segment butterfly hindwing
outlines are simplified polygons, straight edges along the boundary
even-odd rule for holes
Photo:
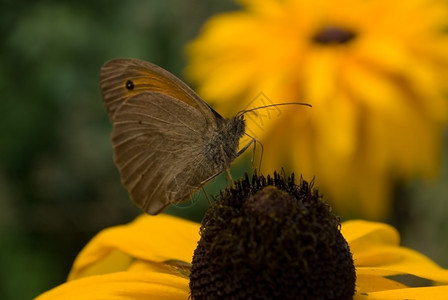
[[[204,168],[200,173],[201,176],[192,176],[198,168],[210,165],[201,145],[205,143],[204,139],[208,137],[206,120],[203,115],[189,105],[170,96],[155,92],[145,92],[130,98],[116,110],[114,121],[114,127],[112,135],[115,162],[120,172],[123,184],[130,194],[133,201],[150,214],[155,214],[171,203],[183,201],[195,190],[199,188],[205,178],[214,174],[217,170]]]

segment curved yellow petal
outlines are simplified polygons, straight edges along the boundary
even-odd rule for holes
[[[431,260],[425,256],[413,250],[399,246],[399,235],[396,229],[386,224],[359,220],[354,220],[342,223],[341,232],[349,244],[354,260],[358,276],[362,275],[377,276],[388,276],[402,274],[408,274],[438,282],[448,283],[448,270],[441,268]]]
[[[352,252],[356,252],[352,249],[359,246],[360,250],[362,250],[362,246],[366,244],[366,243],[370,244],[374,243],[378,244],[397,245],[399,244],[400,240],[399,234],[397,230],[391,226],[384,223],[364,221],[365,220],[351,220],[342,223],[341,232],[346,240],[350,245]]]
[[[383,277],[371,275],[361,274],[357,274],[356,285],[356,289],[357,293],[364,293],[378,291],[390,290],[394,289],[407,288],[406,286],[398,282]]]
[[[429,300],[427,299],[436,300],[446,300],[448,297],[448,286],[438,286],[434,287],[423,287],[417,288],[395,289],[385,291],[366,293],[358,293],[354,296],[353,300],[368,300],[379,299],[383,300],[390,299],[394,299],[398,300],[401,299],[424,300]]]
[[[354,257],[357,274],[364,274],[380,276],[387,276],[401,274],[410,274],[419,277],[442,283],[448,283],[448,270],[441,268],[431,260],[425,256],[413,250],[403,247],[376,247],[359,255],[354,251]]]
[[[163,215],[153,216],[143,215],[127,225],[118,226],[106,229],[101,232],[92,239],[79,254],[74,263],[68,278],[71,280],[76,278],[98,274],[102,274],[115,271],[125,271],[136,260],[155,262],[163,262],[167,260],[177,260],[187,262],[191,262],[193,253],[199,239],[199,232],[200,224],[168,215]]]
[[[189,281],[187,278],[174,275],[153,272],[149,273],[118,272],[109,274],[92,276],[70,281],[44,293],[34,300],[58,300],[62,299],[66,300],[93,299],[121,300],[130,299],[135,300],[142,299],[187,299],[189,296]]]

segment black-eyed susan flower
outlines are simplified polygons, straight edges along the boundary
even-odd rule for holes
[[[356,212],[372,218],[384,217],[389,210],[392,187],[395,179],[404,180],[414,176],[430,176],[435,174],[439,166],[442,126],[447,122],[448,110],[446,95],[448,88],[448,2],[441,0],[401,0],[397,1],[377,0],[306,1],[302,0],[238,0],[245,7],[240,11],[222,14],[211,18],[205,25],[203,31],[187,48],[189,60],[187,72],[202,97],[215,104],[218,111],[230,116],[243,109],[266,104],[296,101],[307,102],[313,105],[312,109],[285,107],[270,113],[259,111],[260,118],[247,114],[249,133],[260,139],[264,146],[263,170],[269,172],[279,165],[288,165],[301,169],[306,177],[317,176],[319,185],[339,212]],[[292,149],[300,149],[302,155],[293,155]]]
[[[329,206],[321,198],[317,190],[312,190],[309,184],[302,180],[300,185],[294,185],[294,177],[287,179],[275,174],[274,178],[254,177],[251,184],[248,178],[237,183],[235,188],[226,190],[220,197],[220,201],[208,210],[202,223],[200,240],[194,254],[190,278],[191,296],[195,299],[351,299],[355,290],[355,271],[352,257],[347,243],[339,231],[339,220],[331,211]]]
[[[348,221],[339,226],[339,222],[317,192],[303,180],[299,186],[293,185],[293,178],[287,179],[278,175],[272,178],[256,177],[251,181],[246,179],[237,183],[236,187],[223,193],[207,213],[202,225],[167,215],[141,216],[130,224],[106,229],[93,238],[76,259],[67,282],[39,296],[36,300],[65,299],[186,299],[190,297],[194,299],[283,299],[288,296],[297,299],[350,299],[355,292],[353,299],[444,299],[448,291],[448,270],[442,269],[429,259],[415,251],[399,246],[399,235],[395,229],[385,224],[363,221]],[[396,275],[410,275],[428,280],[418,287],[409,287],[397,280]],[[439,286],[431,286],[430,281],[438,282]]]

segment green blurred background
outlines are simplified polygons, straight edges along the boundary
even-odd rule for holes
[[[120,183],[118,172],[113,164],[110,137],[111,127],[99,94],[98,77],[100,67],[106,60],[117,57],[132,57],[144,59],[160,65],[182,78],[182,71],[185,65],[184,45],[197,35],[203,22],[215,13],[238,7],[230,0],[100,1],[84,1],[2,1],[0,5],[0,113],[0,284],[0,299],[29,299],[63,282],[76,255],[93,235],[103,228],[131,221],[140,211],[132,205]],[[388,221],[399,229],[403,236],[403,243],[428,255],[444,267],[448,267],[448,220],[448,166],[445,154],[440,177],[431,182],[416,181],[397,186],[394,213]],[[171,208],[167,211],[199,221],[206,205],[204,200],[196,201],[178,207]],[[222,177],[206,188],[212,194],[226,184]],[[247,166],[241,163],[233,173],[236,178]],[[448,145],[448,134],[444,143]]]

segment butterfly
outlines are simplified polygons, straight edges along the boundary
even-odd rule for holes
[[[110,119],[113,124],[112,139],[115,163],[121,175],[121,181],[134,203],[147,213],[153,215],[158,214],[171,203],[183,202],[211,179],[230,168],[230,164],[253,143],[254,138],[238,152],[240,139],[245,133],[246,125],[243,114],[237,114],[234,118],[225,119],[196,94],[191,88],[171,73],[156,65],[142,60],[127,58],[118,58],[106,62],[102,67],[100,73],[100,86],[102,98]]]

